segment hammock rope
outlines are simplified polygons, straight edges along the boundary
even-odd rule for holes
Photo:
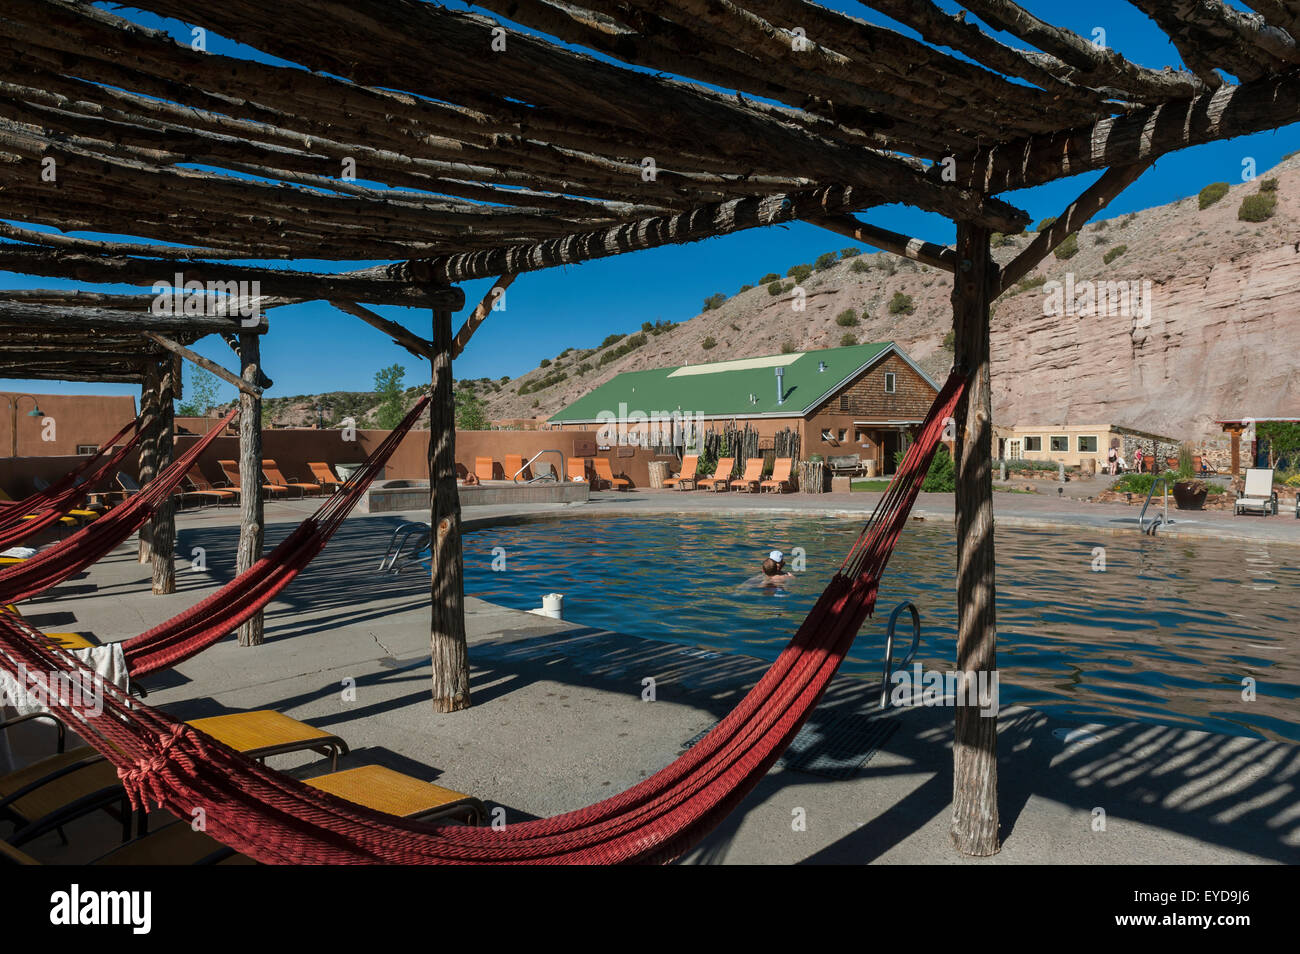
[[[236,407],[215,427],[172,461],[147,485],[129,499],[85,527],[27,560],[0,571],[0,603],[14,603],[38,594],[63,581],[103,557],[143,525],[168,498],[203,452],[225,429],[238,413]]]
[[[61,495],[70,487],[84,483],[93,486],[90,482],[81,480],[82,475],[97,464],[112,449],[114,445],[134,429],[138,430],[140,422],[138,418],[127,424],[116,434],[98,448],[94,454],[90,456],[49,486],[19,501],[0,501],[0,512],[12,508],[21,508],[28,512],[46,506],[50,500]]]
[[[7,510],[0,518],[0,551],[13,546],[60,520],[68,511],[85,502],[87,493],[121,465],[129,453],[133,451],[144,435],[140,429],[122,446],[104,460],[104,456],[129,428],[135,423],[126,428],[105,447],[100,449],[91,460],[101,462],[90,472],[84,463],[75,470],[76,476],[66,475],[49,488],[32,497],[44,496],[39,510],[31,506]],[[54,491],[61,484],[63,489]]]
[[[748,694],[705,738],[669,765],[629,790],[596,804],[557,816],[490,829],[432,825],[396,818],[352,804],[268,768],[110,686],[104,686],[100,717],[88,704],[51,697],[51,703],[79,734],[116,765],[135,806],[158,805],[186,817],[196,806],[206,813],[209,835],[256,860],[271,863],[589,863],[669,861],[695,845],[749,794],[792,740],[821,697],[875,603],[879,578],[901,533],[966,381],[955,372],[942,389],[894,478],[845,561],[781,655]],[[15,672],[26,666],[29,682],[39,686],[45,675],[89,670],[75,656],[41,638],[17,619],[0,614],[0,666]]]
[[[277,595],[319,554],[414,424],[431,399],[427,395],[416,403],[401,423],[386,436],[367,459],[325,503],[270,552],[230,582],[189,609],[147,631],[124,642],[123,647],[130,674],[136,678],[176,665],[225,637],[266,606]]]

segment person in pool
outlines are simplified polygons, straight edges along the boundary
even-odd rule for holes
[[[753,582],[758,586],[767,587],[782,586],[795,580],[794,574],[785,573],[783,553],[778,550],[773,550],[763,562],[761,574],[753,578]]]

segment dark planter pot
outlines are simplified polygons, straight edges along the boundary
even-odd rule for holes
[[[1190,481],[1181,481],[1173,483],[1173,494],[1178,509],[1185,510],[1201,510],[1206,499],[1208,488],[1198,481],[1192,480]]]

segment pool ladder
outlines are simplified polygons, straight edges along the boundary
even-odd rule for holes
[[[431,529],[429,523],[417,522],[407,522],[399,525],[393,533],[387,550],[378,567],[379,571],[397,574],[414,562],[418,562],[419,555],[431,545]],[[405,559],[401,559],[408,540],[411,542],[411,549],[407,551]]]
[[[1161,523],[1169,524],[1168,506],[1169,486],[1166,477],[1156,477],[1150,487],[1139,518],[1139,530],[1144,534],[1154,536],[1156,529]],[[1163,489],[1163,517],[1158,516],[1154,518],[1149,528],[1145,527],[1145,514],[1150,504],[1157,484],[1162,485]]]
[[[899,617],[904,610],[910,611],[913,631],[911,645],[906,655],[899,663],[897,668],[904,668],[913,660],[919,645],[921,629],[918,609],[912,601],[906,601],[896,606],[888,619],[879,709],[888,708],[889,684],[893,669],[893,655],[896,626]]]

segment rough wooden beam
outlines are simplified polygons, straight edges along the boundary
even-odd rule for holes
[[[149,522],[150,530],[149,537],[152,567],[152,593],[157,596],[175,593],[175,517],[176,495],[172,494],[158,506]],[[169,356],[151,362],[157,366],[156,377],[158,384],[158,418],[159,424],[156,445],[156,470],[161,473],[174,459],[174,404],[176,393],[176,361]]]
[[[1133,4],[1145,12],[1166,32],[1189,66],[1207,80],[1215,68],[1221,68],[1244,81],[1256,80],[1300,63],[1295,40],[1282,29],[1267,24],[1264,18],[1235,10],[1219,0],[1130,0]]]
[[[201,334],[237,331],[241,333],[263,333],[266,329],[265,317],[256,326],[244,328],[239,319],[211,316],[156,315],[151,312],[97,307],[35,304],[24,301],[0,301],[0,327],[45,328],[71,333],[82,331],[122,331],[134,335],[143,330]]]
[[[353,302],[331,300],[330,304],[341,311],[354,316],[389,335],[395,343],[401,346],[414,355],[430,361],[433,357],[432,345],[403,326]]]
[[[1028,246],[1013,260],[1001,268],[996,294],[1001,294],[1032,271],[1044,258],[1061,244],[1069,235],[1077,232],[1094,216],[1154,164],[1150,161],[1109,168],[1101,177],[1062,212],[1051,226],[1038,234]]]
[[[174,283],[179,272],[183,282],[235,282],[258,283],[261,292],[276,297],[354,301],[411,306],[436,306],[455,311],[465,306],[461,289],[426,283],[420,284],[356,272],[349,274],[308,273],[211,262],[174,263],[120,256],[100,257],[41,248],[21,248],[6,246],[0,249],[0,271],[74,279],[84,282],[153,286],[157,282]]]
[[[242,573],[248,570],[261,558],[263,547],[264,523],[262,460],[262,399],[247,391],[240,390],[239,462],[241,519],[236,572]],[[239,334],[238,343],[243,381],[255,386],[260,365],[260,339],[255,334]],[[264,614],[260,611],[238,628],[238,642],[240,646],[262,645],[264,633]]]
[[[455,468],[455,402],[452,378],[452,317],[450,311],[434,311],[433,318],[432,398],[430,407],[429,472],[432,491],[431,514],[431,653],[433,705],[436,712],[450,712],[470,706],[469,668],[464,613],[463,555],[461,536],[461,515]]]
[[[928,242],[862,222],[852,215],[843,214],[810,219],[811,223],[858,241],[932,266],[950,272],[955,271],[955,251],[950,247]]]
[[[513,272],[499,277],[456,334],[451,349],[452,360],[460,356],[472,336],[492,311],[494,304],[516,278]]]
[[[1225,86],[1212,93],[1147,109],[1054,134],[990,147],[957,164],[959,180],[971,188],[997,192],[1020,189],[1106,167],[1153,160],[1174,150],[1273,129],[1300,121],[1300,69],[1239,86]]]
[[[156,361],[148,360],[143,365],[140,405],[140,426],[142,437],[139,443],[137,470],[138,483],[143,487],[152,481],[158,472],[158,456],[160,423],[160,369]],[[138,563],[143,564],[152,563],[152,523],[147,521],[138,532]]]
[[[263,390],[256,385],[245,381],[240,377],[228,371],[218,364],[156,333],[142,332],[142,337],[154,342],[164,349],[177,355],[206,370],[245,393],[260,398]]]
[[[141,311],[150,312],[158,296],[151,294],[118,294],[95,292],[85,290],[39,289],[0,289],[0,309],[4,302],[17,302],[40,305],[55,305],[67,308],[96,307],[120,311]],[[300,303],[303,299],[275,298],[263,296],[254,301],[263,310]],[[221,314],[226,307],[227,298],[212,296],[204,307],[205,313]]]
[[[957,412],[957,479],[956,486],[958,643],[956,669],[966,688],[960,692],[955,712],[952,830],[954,844],[964,855],[987,856],[999,851],[999,816],[997,798],[997,709],[986,715],[970,693],[978,686],[990,686],[996,670],[995,564],[992,477],[992,431],[989,318],[996,273],[990,249],[990,233],[981,227],[958,223],[956,252],[960,263],[953,290],[954,366],[969,373],[967,389]]]

